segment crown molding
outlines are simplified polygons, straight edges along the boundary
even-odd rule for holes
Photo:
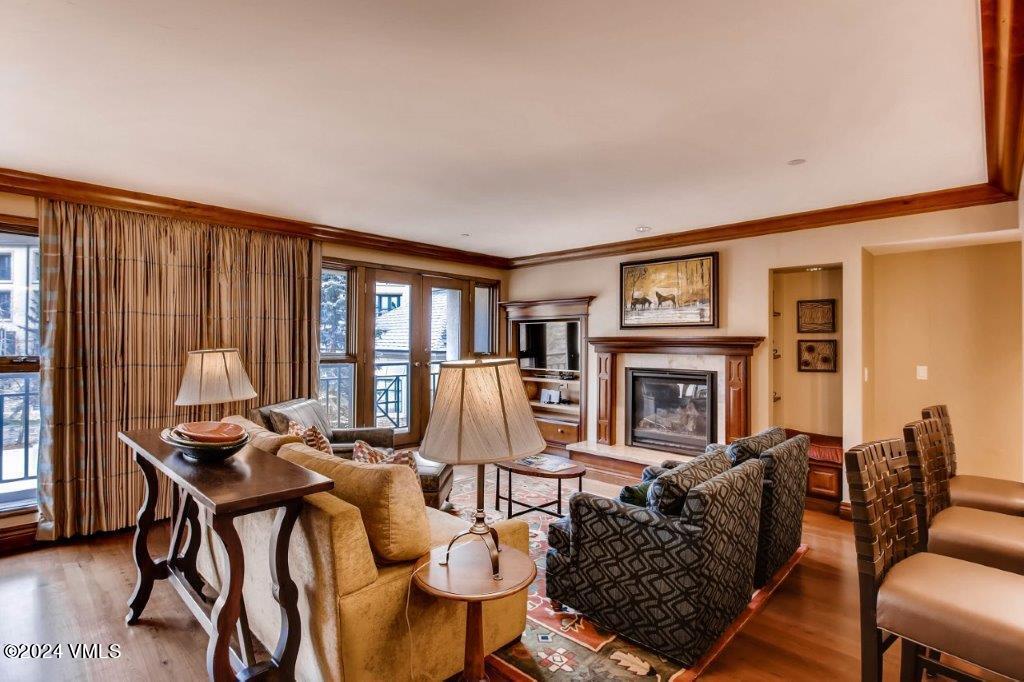
[[[500,269],[509,269],[510,259],[496,256],[368,233],[351,229],[330,226],[178,199],[16,170],[0,168],[0,191],[154,214],[175,218],[194,220],[320,240],[325,242]]]

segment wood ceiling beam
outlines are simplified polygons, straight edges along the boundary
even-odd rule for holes
[[[453,262],[465,263],[499,269],[509,269],[510,259],[502,257],[373,234],[347,228],[342,228],[188,201],[10,169],[0,169],[0,191],[148,213],[315,239],[326,242]]]
[[[990,183],[1008,193],[1017,196],[1024,164],[1024,108],[1021,103],[1024,96],[1024,7],[1011,0],[980,0],[987,162]]]

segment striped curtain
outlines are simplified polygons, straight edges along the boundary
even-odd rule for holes
[[[315,394],[317,369],[316,324],[319,318],[320,243],[312,240],[87,205],[39,199],[42,291],[39,478],[40,520],[38,538],[48,540],[133,526],[145,485],[128,449],[116,439],[118,430],[166,427],[186,420],[213,419],[232,413],[246,414],[252,406]],[[237,346],[258,396],[254,401],[179,409],[173,406],[188,350]],[[169,495],[162,489],[158,514],[169,513]]]

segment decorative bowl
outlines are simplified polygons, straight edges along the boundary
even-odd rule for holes
[[[230,443],[210,443],[192,440],[175,429],[166,428],[160,434],[161,440],[177,449],[186,459],[198,463],[214,463],[223,461],[235,454],[248,443],[250,438],[245,432],[240,439]]]
[[[225,444],[237,442],[245,433],[243,427],[237,424],[217,421],[200,421],[179,424],[174,430],[179,434],[190,440],[200,442]]]

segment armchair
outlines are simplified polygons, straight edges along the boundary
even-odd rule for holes
[[[752,595],[764,464],[755,458],[714,476],[714,468],[703,467],[702,479],[687,491],[681,514],[672,515],[583,492],[570,499],[570,516],[550,524],[546,571],[547,596],[554,602],[571,606],[604,627],[688,665],[698,659],[747,605]]]
[[[355,442],[360,439],[375,448],[394,449],[394,430],[389,427],[371,427],[337,428],[332,426],[323,405],[315,399],[300,398],[252,409],[249,419],[265,428],[280,434],[287,433],[288,421],[294,421],[305,427],[314,425],[327,436],[334,454],[350,460]],[[426,505],[435,508],[440,508],[450,493],[453,481],[453,465],[435,462],[421,457],[418,453],[414,454]]]

